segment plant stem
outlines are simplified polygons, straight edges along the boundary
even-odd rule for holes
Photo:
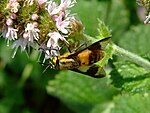
[[[147,60],[137,55],[122,48],[121,48],[115,44],[113,43],[112,42],[113,54],[124,57],[125,58],[143,67],[146,69],[150,69],[150,62]]]

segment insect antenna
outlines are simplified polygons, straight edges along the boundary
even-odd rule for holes
[[[44,69],[42,73],[43,75],[46,71],[50,66],[51,65],[47,65],[45,69]]]
[[[38,63],[42,64],[42,66],[46,65],[46,68],[43,70],[42,74],[46,72],[46,71],[50,66],[50,68],[54,68],[54,66],[51,61],[48,63],[40,62]]]

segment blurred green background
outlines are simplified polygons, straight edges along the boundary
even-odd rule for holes
[[[42,73],[45,67],[38,63],[38,54],[36,51],[32,51],[30,56],[28,57],[25,52],[18,51],[14,59],[11,58],[13,51],[11,48],[6,46],[6,41],[1,38],[0,43],[0,113],[148,113],[150,110],[149,106],[150,104],[150,98],[149,94],[150,84],[149,73],[142,68],[130,62],[127,62],[115,56],[110,61],[109,65],[112,69],[111,73],[111,77],[107,77],[99,79],[89,77],[70,71],[62,71],[47,69],[45,73]],[[148,25],[143,25],[143,20],[145,12],[138,7],[135,0],[77,0],[77,3],[72,10],[73,13],[77,13],[77,17],[82,21],[85,28],[85,33],[92,36],[97,36],[98,18],[103,21],[112,31],[113,38],[112,39],[116,44],[137,54],[149,60],[150,58],[150,46],[149,48],[150,40],[149,36],[150,26]],[[148,75],[145,77],[141,76],[141,75]]]

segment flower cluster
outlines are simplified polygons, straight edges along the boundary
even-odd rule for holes
[[[144,24],[150,24],[150,0],[136,0],[137,4],[140,6],[144,7],[146,10],[146,19],[144,20]]]
[[[54,56],[58,56],[60,53],[61,46],[59,44],[63,42],[65,45],[69,45],[67,38],[76,33],[80,33],[82,30],[82,25],[74,16],[70,14],[70,8],[73,7],[76,2],[75,0],[61,0],[59,5],[51,0],[47,2],[46,0],[9,0],[6,4],[6,2],[2,0],[0,3],[2,6],[0,9],[0,31],[5,39],[7,40],[9,45],[9,41],[13,41],[12,49],[13,48],[15,48],[15,54],[17,50],[20,46],[22,51],[26,50],[27,47],[35,47],[35,44],[38,44],[38,50],[41,50],[45,52],[46,58],[49,58]]]
[[[146,9],[150,9],[149,6],[150,8],[150,0],[136,0],[136,1],[140,6],[144,6]]]

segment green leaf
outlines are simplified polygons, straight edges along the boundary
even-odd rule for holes
[[[108,28],[104,23],[103,21],[99,20],[98,26],[98,30],[99,34],[97,37],[99,39],[103,39],[103,38],[111,36],[110,30]]]
[[[0,112],[3,113],[10,113],[12,106],[12,104],[9,99],[3,99],[2,101],[1,99],[0,106]]]
[[[112,72],[111,73],[112,84],[117,87],[120,88],[124,91],[128,93],[137,93],[150,92],[150,74],[149,70],[145,70],[144,68],[140,67],[139,67],[136,65],[130,62],[117,62],[116,64],[115,62],[115,66]]]
[[[120,37],[119,45],[125,49],[126,49],[139,55],[143,55],[143,56],[147,54],[148,54],[147,57],[150,58],[149,53],[150,55],[150,36],[149,38],[150,27],[145,25],[139,25],[137,26],[131,27],[131,29],[122,37]]]
[[[107,16],[105,20],[103,21],[108,25],[109,25],[111,30],[112,30],[113,41],[116,41],[114,42],[118,41],[118,40],[122,35],[127,28],[129,24],[129,13],[126,7],[124,2],[126,1],[123,0],[111,0],[110,4],[109,2],[107,9],[108,8],[107,10],[109,10],[109,12],[107,12]],[[105,9],[107,8],[103,8]]]
[[[97,20],[98,18],[106,23],[106,25],[109,25],[112,30],[113,38],[115,41],[122,36],[122,35],[128,26],[129,24],[129,13],[126,8],[123,0],[102,1],[92,0],[93,1],[78,0],[77,3],[73,9],[73,12],[77,12],[77,14],[78,18],[82,21],[84,26],[85,26],[85,33],[92,36],[96,36],[97,35],[97,31],[96,29],[98,26],[98,22]]]
[[[55,80],[50,80],[48,85],[47,88],[48,93],[53,95],[61,99],[67,106],[73,110],[78,113],[87,113],[97,104],[110,100],[115,93],[116,95],[116,91],[114,88],[107,84],[107,78],[96,79],[94,78],[84,76],[75,72],[67,71],[62,71],[57,75]]]
[[[147,93],[146,93],[142,95],[138,94],[132,95],[128,95],[116,96],[113,100],[112,102],[106,103],[101,105],[97,105],[90,113],[149,113],[150,109],[149,104],[150,106],[150,95]]]
[[[78,0],[76,5],[73,8],[73,12],[77,13],[78,18],[81,20],[85,28],[85,33],[92,36],[96,36],[97,32],[97,26],[98,28],[97,23],[98,23],[97,19],[100,18],[102,20],[104,20],[107,14],[107,8],[108,2],[103,1],[101,2],[100,2],[96,0],[89,1],[85,0],[87,1],[83,0]]]
[[[150,106],[150,95],[147,93],[146,93],[143,95],[138,94],[129,96],[130,95],[124,96],[120,96],[115,98],[114,101],[114,107],[110,113],[149,113],[150,109],[149,104]]]
[[[96,105],[91,111],[90,113],[111,113],[111,109],[114,107],[114,103],[112,102],[107,102],[105,103]]]

